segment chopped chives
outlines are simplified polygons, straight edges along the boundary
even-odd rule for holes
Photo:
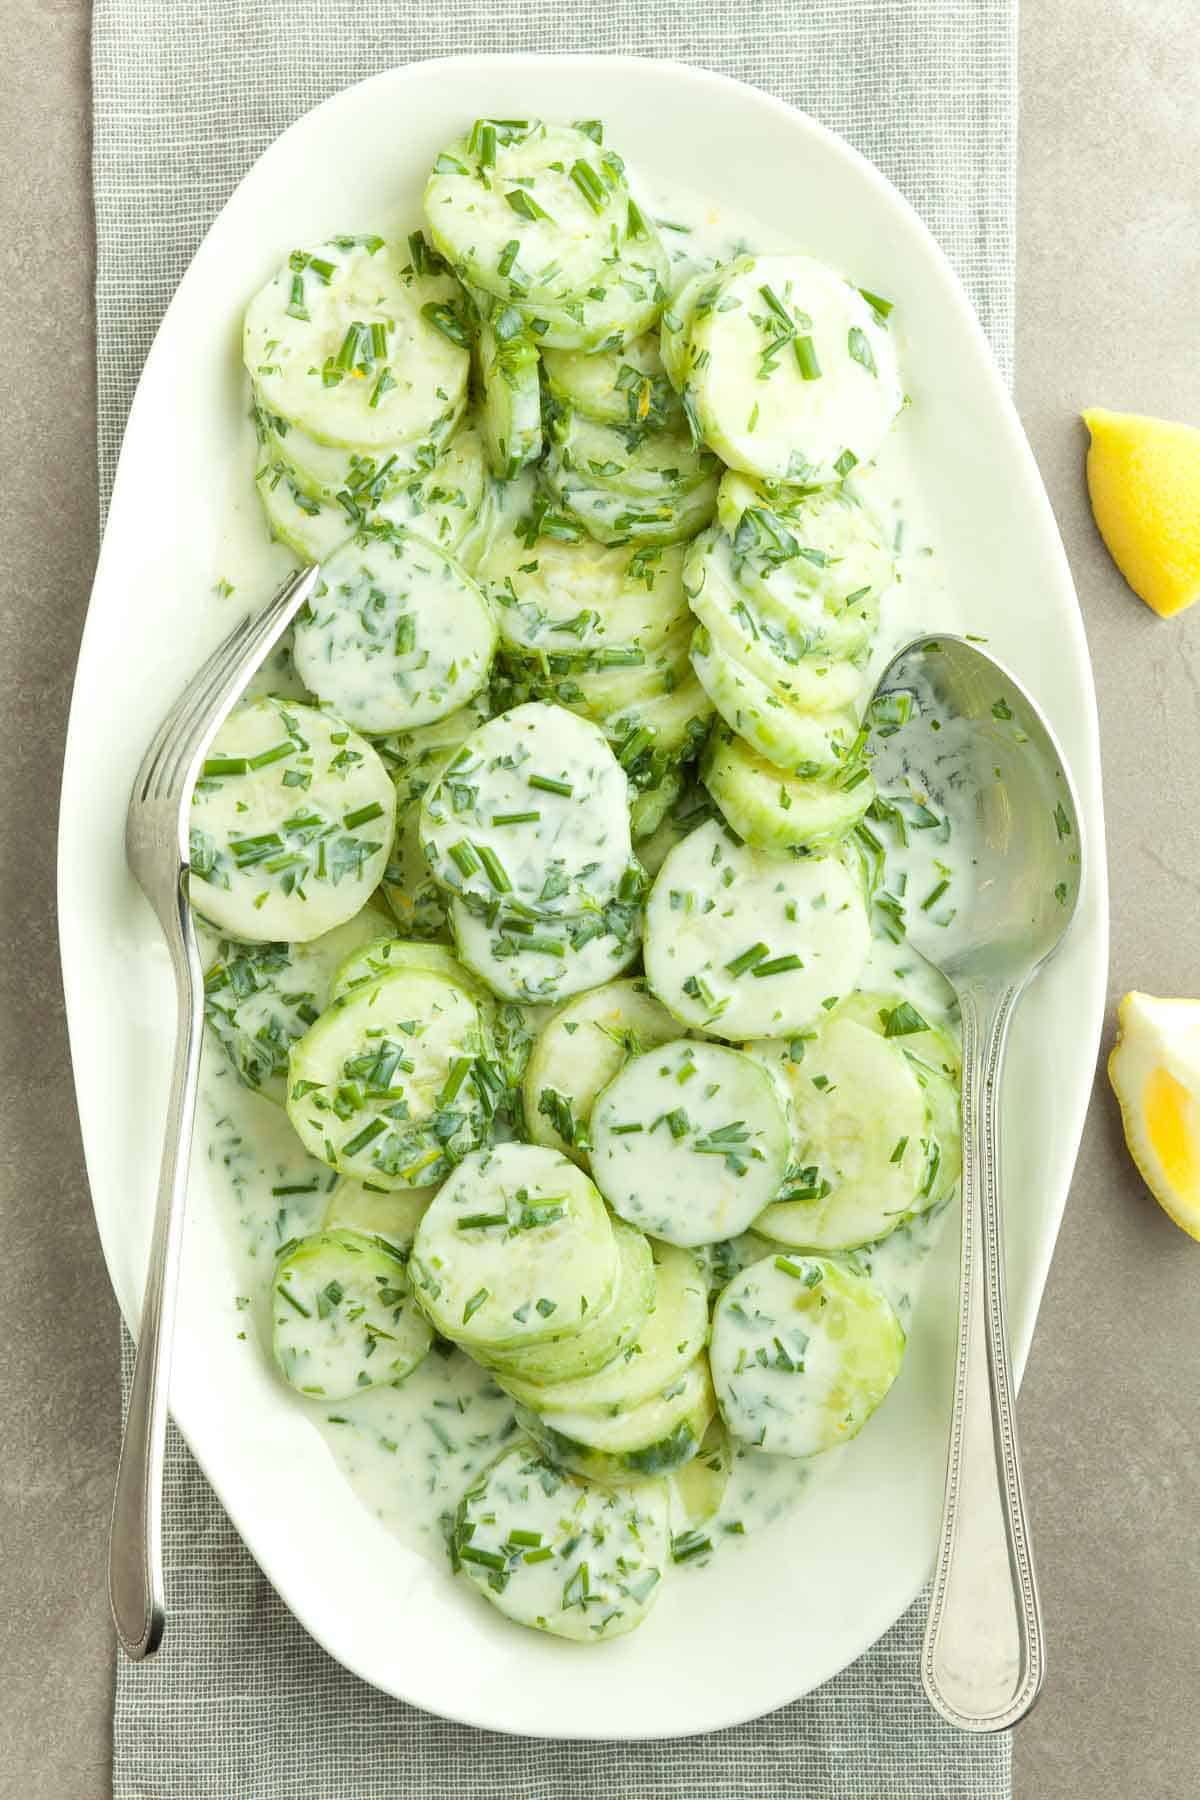
[[[287,757],[298,747],[294,740],[289,739],[279,744],[262,751],[247,759],[249,771],[256,771]]]
[[[465,1325],[476,1312],[483,1306],[490,1296],[490,1291],[485,1287],[481,1287],[466,1301],[463,1311],[463,1324]]]
[[[350,1140],[341,1146],[341,1155],[346,1156],[356,1155],[367,1147],[387,1129],[387,1122],[382,1118],[375,1118]]]
[[[512,884],[502,863],[490,846],[477,844],[474,848],[494,890],[501,893],[511,892]]]
[[[795,953],[789,953],[758,964],[751,971],[757,979],[804,968],[803,960]]]
[[[573,165],[570,172],[570,178],[592,211],[597,214],[602,213],[606,204],[607,196],[605,186],[593,167],[582,159],[578,159]]]
[[[202,777],[207,778],[228,775],[243,774],[249,771],[250,764],[246,757],[227,756],[215,756],[205,760],[202,769]]]
[[[758,942],[748,948],[724,965],[725,970],[736,977],[752,969],[769,956],[769,947],[764,943]]]
[[[645,1128],[643,1124],[638,1122],[630,1122],[610,1127],[613,1135],[626,1135],[643,1132]]]
[[[291,277],[290,298],[286,311],[287,315],[305,322],[310,322],[310,315],[304,300],[304,282],[302,273],[296,272]]]
[[[797,337],[794,342],[794,351],[802,378],[806,381],[820,379],[822,372],[812,337],[806,335]]]
[[[894,308],[894,303],[864,288],[860,287],[858,291],[877,316],[882,320],[886,320]]]
[[[950,884],[948,879],[942,878],[920,904],[921,910],[929,911],[944,894],[948,889]]]
[[[505,193],[504,198],[515,213],[532,222],[542,219],[554,224],[551,217],[525,188],[514,188]]]
[[[527,777],[527,784],[532,788],[566,797],[572,797],[574,791],[573,784],[535,773]]]
[[[448,854],[464,876],[469,876],[477,872],[482,865],[479,857],[474,847],[469,841],[464,839],[450,847]]]
[[[455,1099],[472,1066],[473,1057],[461,1056],[456,1058],[449,1071],[445,1082],[436,1103],[439,1107],[447,1105]]]
[[[533,810],[492,815],[491,822],[492,826],[500,826],[541,821],[541,811]]]
[[[384,810],[381,804],[377,802],[371,802],[343,816],[343,825],[348,830],[353,830],[364,824],[382,816]]]

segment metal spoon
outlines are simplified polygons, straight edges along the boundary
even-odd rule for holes
[[[1031,976],[1057,949],[1075,914],[1083,872],[1079,812],[1061,751],[1035,704],[1003,665],[967,641],[944,636],[919,638],[899,652],[881,676],[869,712],[876,781],[882,795],[905,794],[948,822],[950,845],[963,862],[939,903],[905,896],[906,941],[951,982],[961,1006],[963,1046],[962,1131],[962,1237],[958,1350],[942,1529],[921,1668],[925,1690],[936,1711],[962,1730],[995,1731],[1012,1726],[1033,1707],[1045,1675],[1043,1630],[1020,1473],[1006,1307],[1002,1220],[999,1102],[1007,1030],[1017,1001]]]

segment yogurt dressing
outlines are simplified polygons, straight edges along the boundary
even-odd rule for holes
[[[330,1405],[287,1397],[304,1411],[362,1505],[411,1549],[440,1563],[446,1553],[446,1529],[464,1489],[516,1431],[511,1402],[490,1376],[455,1347],[439,1346],[398,1389],[376,1389]],[[281,1108],[240,1085],[217,1046],[205,1039],[201,1105],[208,1129],[198,1135],[197,1155],[221,1173],[222,1221],[234,1250],[241,1328],[271,1358],[269,1293],[275,1253],[284,1242],[322,1226],[336,1176],[306,1154]],[[856,468],[848,486],[879,523],[896,561],[896,584],[886,598],[867,676],[869,685],[901,644],[947,614],[944,584],[902,414],[873,466]],[[719,1510],[696,1526],[700,1548],[679,1563],[683,1568],[704,1566],[712,1554],[795,1513],[813,1484],[834,1469],[843,1449],[805,1463],[737,1446]],[[743,214],[732,220],[694,194],[641,183],[638,197],[659,224],[671,258],[673,287],[695,271],[748,249],[777,250],[780,233]],[[892,1301],[907,1329],[918,1303],[924,1264],[956,1203],[952,1201],[916,1218],[858,1256]],[[876,935],[859,985],[902,992],[931,1022],[957,1033],[952,992],[939,974],[886,932],[888,914],[875,909]],[[947,869],[946,905],[968,849],[932,829],[910,832],[907,849],[899,848],[895,832],[882,830],[877,886],[915,905]],[[251,688],[302,696],[286,644]],[[672,1518],[677,1533],[691,1522],[678,1493]],[[893,315],[890,325],[898,334],[903,367],[903,320]],[[882,271],[854,271],[882,282]]]

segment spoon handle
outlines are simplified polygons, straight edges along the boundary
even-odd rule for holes
[[[1015,1725],[1035,1703],[1044,1677],[1044,1639],[1020,1470],[1008,1336],[1001,1212],[999,1120],[1000,1083],[1007,1029],[1020,988],[1007,987],[997,995],[966,992],[960,996],[963,1028],[962,1231],[958,1352],[941,1537],[922,1659],[922,1678],[930,1703],[947,1721],[967,1731],[996,1731]]]

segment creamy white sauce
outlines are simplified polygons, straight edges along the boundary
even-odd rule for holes
[[[400,1388],[374,1390],[342,1403],[308,1405],[311,1421],[361,1503],[409,1547],[439,1562],[445,1556],[445,1525],[470,1479],[493,1459],[514,1430],[511,1404],[486,1372],[457,1350],[431,1354]],[[275,1252],[284,1241],[322,1225],[335,1176],[306,1155],[281,1109],[240,1086],[216,1045],[205,1041],[202,1124],[197,1153],[225,1172],[223,1218],[235,1253],[241,1326],[270,1359],[269,1291]],[[945,615],[943,578],[902,415],[873,466],[856,469],[849,485],[879,523],[896,559],[897,583],[885,600],[867,677],[872,681],[899,645]],[[724,1498],[716,1515],[697,1527],[715,1550],[730,1553],[742,1538],[795,1515],[814,1482],[824,1479],[845,1452],[838,1449],[805,1463],[736,1446]],[[800,232],[794,246],[781,246],[778,233],[743,215],[730,220],[681,189],[659,190],[643,181],[637,187],[645,211],[693,228],[687,234],[663,228],[677,288],[693,270],[746,249],[804,248]],[[952,1201],[908,1223],[870,1251],[859,1253],[908,1326],[918,1303],[924,1260],[957,1204]],[[876,936],[859,986],[903,992],[932,1023],[955,1028],[950,988],[905,945]],[[955,872],[968,847],[916,832],[903,856],[890,845],[884,884],[893,891],[907,873],[910,894],[920,896],[939,861]],[[284,647],[253,691],[299,691]],[[887,269],[846,271],[887,293]],[[677,1533],[691,1522],[677,1499],[672,1526]],[[708,1550],[679,1564],[681,1571],[706,1565]],[[903,367],[903,318],[892,315]]]

